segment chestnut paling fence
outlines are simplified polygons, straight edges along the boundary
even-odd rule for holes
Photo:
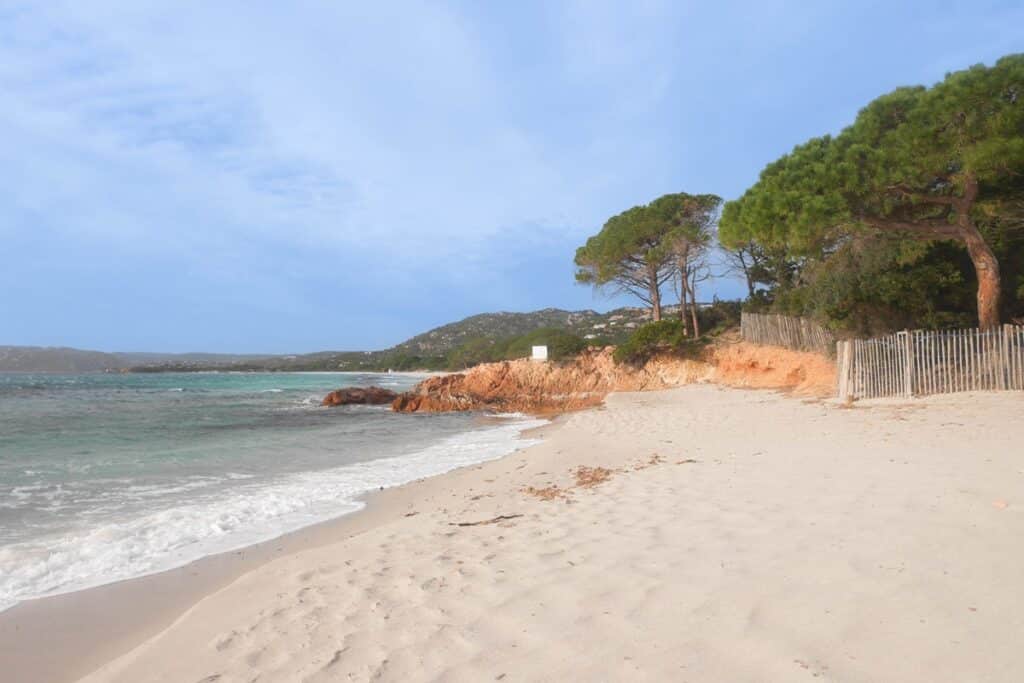
[[[778,346],[794,350],[816,352],[826,356],[833,356],[836,342],[834,335],[823,327],[809,319],[772,314],[758,314],[742,312],[741,317],[741,335],[744,340],[756,344]]]
[[[843,400],[883,397],[904,397],[968,391],[1024,390],[1024,326],[1005,325],[999,328],[934,331],[914,330],[871,339],[839,341],[836,345],[839,398]]]
[[[834,356],[837,364],[839,398],[844,400],[885,397],[904,397],[970,391],[1024,390],[1024,326],[1010,325],[984,330],[977,328],[936,331],[924,330],[909,330],[871,339],[836,340],[831,332],[808,319],[771,314],[743,313],[741,317],[741,337],[748,342]]]

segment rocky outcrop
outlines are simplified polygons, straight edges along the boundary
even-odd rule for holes
[[[329,393],[322,401],[321,406],[335,406],[361,404],[368,405],[379,405],[391,403],[398,397],[397,393],[380,387],[373,386],[365,388],[353,387],[336,390]]]
[[[639,370],[614,364],[610,348],[586,352],[570,363],[560,364],[521,360],[482,364],[462,373],[428,378],[411,391],[401,395],[392,405],[396,411],[407,412],[425,411],[430,412],[487,409],[502,412],[550,413],[589,407],[600,403],[609,392],[666,388],[700,380],[708,371],[705,363],[678,359],[652,361]]]
[[[391,405],[398,412],[434,412],[479,410],[483,409],[504,412],[552,413],[588,407],[601,403],[608,393],[615,391],[640,391],[664,389],[700,382],[710,382],[739,387],[783,389],[803,395],[824,397],[834,395],[835,366],[830,360],[819,355],[748,344],[734,338],[721,340],[708,348],[700,361],[669,356],[655,357],[640,368],[614,364],[611,348],[587,351],[569,364],[543,363],[521,360],[481,364],[462,373],[431,377],[397,398]]]

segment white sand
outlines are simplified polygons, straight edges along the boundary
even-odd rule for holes
[[[420,482],[416,494],[379,525],[347,540],[274,560],[202,600],[163,633],[89,677],[88,681],[292,681],[349,680],[544,681],[593,680],[725,681],[1024,681],[1024,394],[962,395],[849,409],[759,392],[702,386],[655,393],[613,395],[606,408],[574,414],[543,444],[500,461]],[[615,469],[611,480],[590,489],[572,489],[567,499],[542,500],[522,492],[523,487],[573,486],[573,471],[580,463]],[[500,523],[459,528],[451,523],[486,520],[499,515],[523,515]],[[664,460],[645,467],[655,453]]]

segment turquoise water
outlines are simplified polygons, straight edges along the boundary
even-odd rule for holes
[[[360,508],[360,494],[505,454],[525,444],[516,437],[534,422],[522,419],[484,420],[469,414],[418,415],[396,414],[384,407],[321,408],[318,402],[331,389],[375,384],[401,392],[421,378],[407,375],[327,373],[170,374],[0,375],[0,608],[27,598],[86,587],[176,566],[204,555],[242,546]]]

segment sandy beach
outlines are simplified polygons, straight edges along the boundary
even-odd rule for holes
[[[0,683],[637,682],[1024,683],[1024,41],[1024,2],[807,4],[641,2],[189,3],[149,2],[12,2],[0,5],[0,120],[3,124],[0,297]]]
[[[1019,681],[1019,644],[1024,622],[1023,537],[1024,395],[965,394],[910,401],[866,402],[851,408],[767,392],[698,385],[668,391],[611,395],[605,407],[571,414],[538,445],[511,456],[385,492],[346,537],[271,558],[197,601],[170,625],[84,679],[88,681],[502,680],[871,681]]]

